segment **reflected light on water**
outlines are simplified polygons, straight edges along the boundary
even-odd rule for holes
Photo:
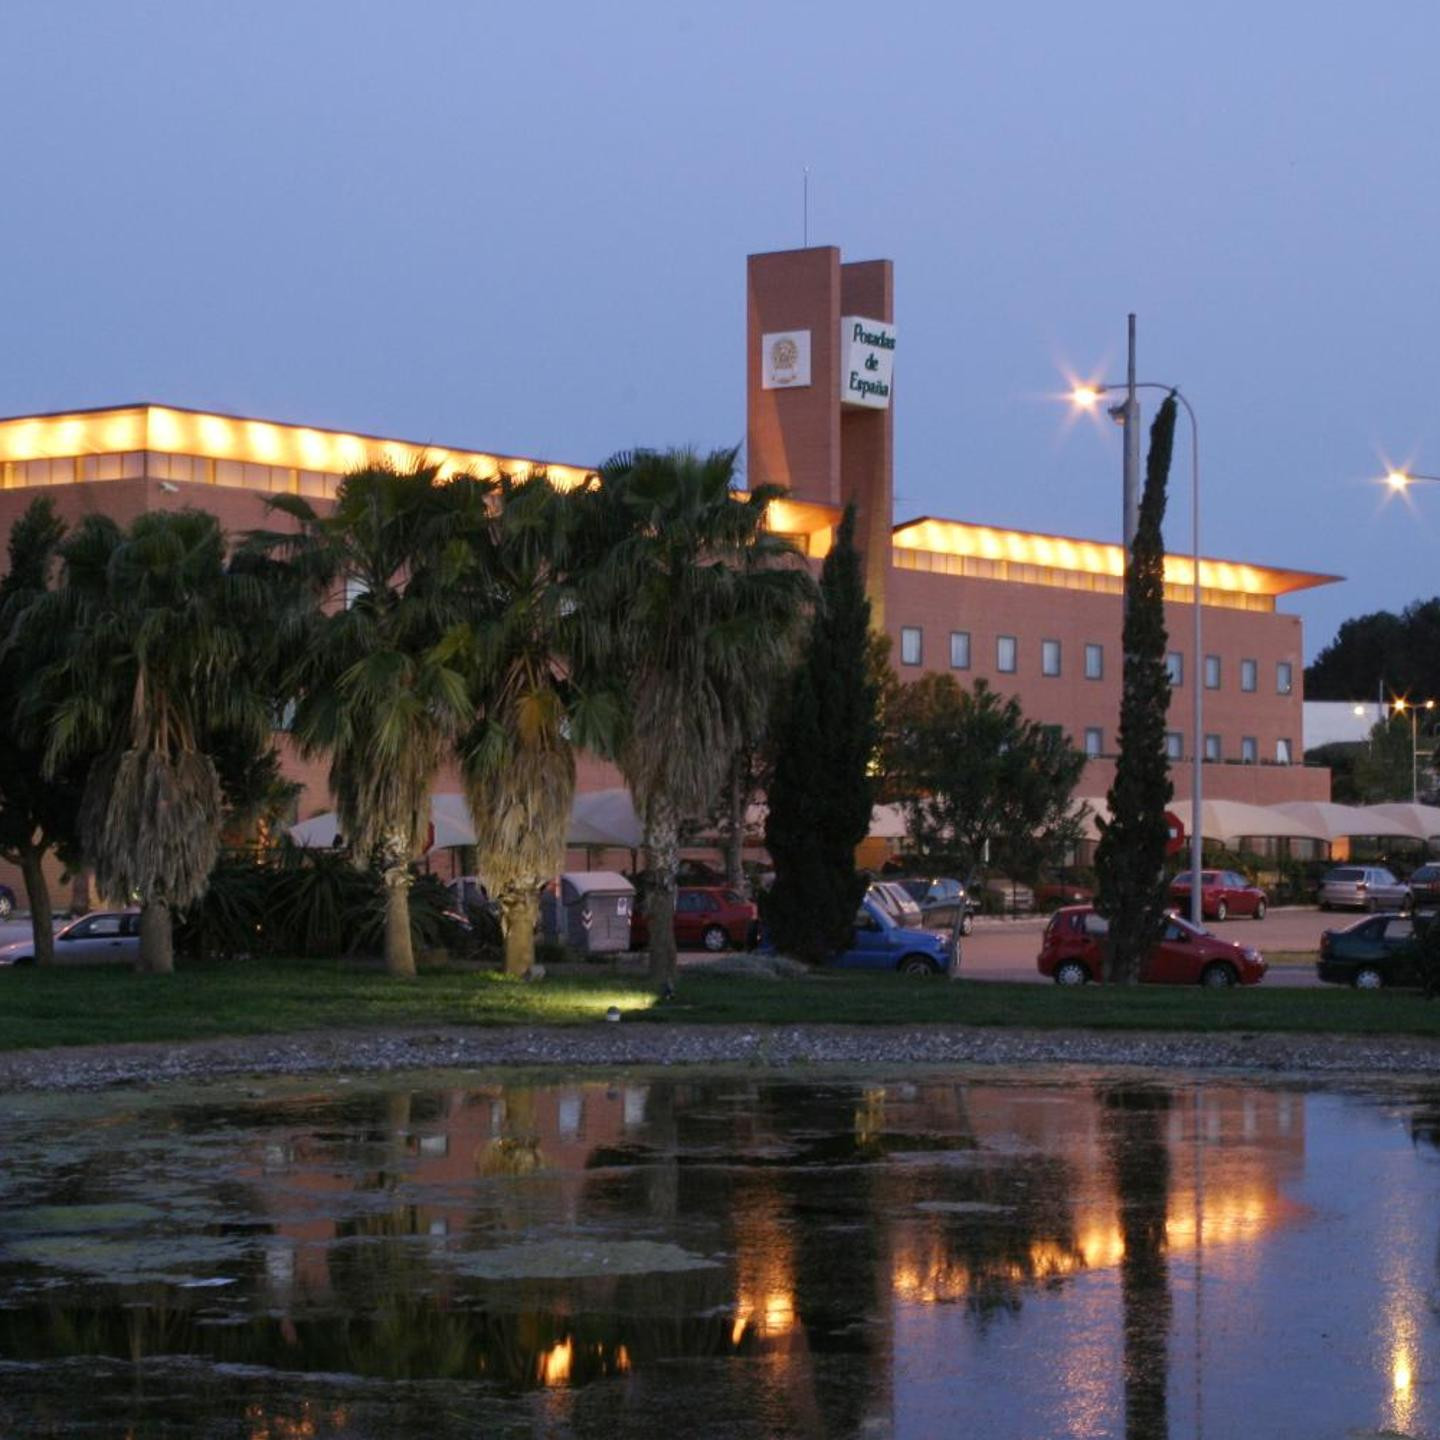
[[[343,1434],[349,1422],[349,1412],[345,1409],[322,1410],[308,1402],[301,1402],[295,1414],[267,1413],[263,1405],[251,1404],[245,1408],[246,1440],[310,1440],[323,1434]],[[127,1437],[134,1434],[127,1431]]]
[[[571,1376],[574,1355],[572,1339],[566,1338],[540,1355],[539,1363],[539,1377],[546,1386],[554,1386],[566,1384]]]

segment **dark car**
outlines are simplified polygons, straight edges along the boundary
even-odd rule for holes
[[[1249,916],[1263,921],[1268,907],[1268,897],[1265,891],[1253,885],[1242,874],[1226,870],[1201,870],[1202,916],[1222,922],[1232,915]],[[1190,913],[1192,871],[1185,871],[1175,876],[1170,886],[1169,897],[1171,903],[1184,914]]]
[[[1258,983],[1266,975],[1266,962],[1257,950],[1217,938],[1175,915],[1169,915],[1161,939],[1155,943],[1141,968],[1141,983],[1164,984],[1197,984],[1212,988]],[[1057,910],[1047,925],[1036,967],[1062,985],[1080,985],[1103,978],[1103,944],[1108,930],[1107,922],[1089,905]]]
[[[16,898],[14,892],[8,886],[0,885],[0,921],[6,920],[13,914],[16,903]]]
[[[920,908],[923,924],[928,928],[953,928],[958,924],[962,935],[969,935],[973,928],[973,916],[979,905],[968,897],[966,890],[959,880],[947,877],[895,877],[892,882],[901,886]]]
[[[1440,863],[1427,862],[1416,869],[1409,877],[1409,885],[1414,905],[1418,908],[1433,909],[1440,905]]]
[[[676,943],[682,949],[702,948],[717,953],[730,948],[753,948],[758,938],[758,911],[754,903],[743,899],[738,892],[721,887],[686,887],[677,889],[673,926]],[[631,916],[631,946],[641,949],[648,944],[648,922],[644,912],[638,911]]]
[[[1323,982],[1350,985],[1358,989],[1374,989],[1395,985],[1413,985],[1419,983],[1417,939],[1414,920],[1411,916],[1393,912],[1377,914],[1356,922],[1342,930],[1326,930],[1321,937],[1317,976]]]

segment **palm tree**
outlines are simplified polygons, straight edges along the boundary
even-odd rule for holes
[[[297,521],[294,533],[256,532],[246,542],[250,556],[277,563],[282,583],[293,587],[296,603],[288,688],[294,699],[293,732],[303,755],[327,754],[340,825],[358,861],[378,864],[385,886],[385,961],[392,976],[415,976],[409,909],[410,868],[427,827],[430,786],[447,749],[471,716],[465,675],[455,662],[454,629],[465,613],[460,585],[473,562],[464,535],[483,522],[489,484],[462,476],[441,484],[435,465],[401,471],[382,463],[353,470],[341,483],[332,513],[321,515],[301,496],[273,496],[270,505]]]
[[[580,744],[603,753],[612,748],[619,708],[604,686],[587,687],[578,673],[575,633],[580,617],[575,582],[586,573],[594,535],[586,524],[585,492],[560,492],[543,473],[499,480],[500,505],[473,539],[478,563],[470,594],[475,612],[466,630],[465,650],[474,686],[477,719],[459,746],[467,801],[477,839],[477,862],[501,913],[507,975],[522,975],[532,969],[539,888],[561,865],[575,785],[575,747]]]
[[[616,756],[644,825],[651,877],[649,894],[651,978],[673,986],[676,960],[673,920],[681,825],[706,813],[745,735],[768,704],[778,656],[788,653],[815,589],[791,542],[765,529],[766,508],[785,492],[765,485],[742,497],[734,490],[737,450],[724,448],[703,456],[682,450],[619,453],[600,471],[607,555],[592,584],[587,626],[600,626],[609,662],[624,681],[627,698],[626,730]]]
[[[59,547],[64,569],[58,589],[38,597],[26,610],[25,629],[62,637],[60,654],[40,671],[33,691],[35,709],[49,720],[44,770],[54,775],[90,747],[100,749],[88,770],[79,821],[82,844],[103,894],[118,898],[138,895],[141,907],[141,969],[163,974],[173,971],[171,913],[202,895],[218,851],[225,800],[210,744],[221,731],[262,751],[271,741],[271,698],[263,681],[264,653],[273,629],[265,619],[265,588],[227,565],[225,534],[212,514],[184,510],[142,514],[126,533],[109,517],[89,515]]]
[[[55,849],[67,862],[73,859],[78,837],[78,812],[91,754],[77,754],[62,772],[47,778],[42,772],[48,729],[43,717],[27,715],[26,681],[57,656],[63,636],[32,626],[22,631],[26,609],[50,587],[55,559],[66,529],[48,495],[35,499],[12,528],[9,540],[9,568],[0,583],[0,856],[20,867],[28,899],[35,956],[42,966],[54,961],[53,910],[43,862],[47,853]]]

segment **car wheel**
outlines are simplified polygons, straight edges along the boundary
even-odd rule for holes
[[[1374,898],[1369,898],[1364,904],[1364,909],[1370,913],[1376,913],[1380,907],[1378,900]]]
[[[959,923],[960,934],[963,936],[968,936],[972,933],[973,927],[973,916],[967,911],[962,916]]]
[[[927,957],[920,955],[911,955],[903,958],[900,962],[898,968],[901,974],[914,977],[926,977],[933,976],[936,972],[935,967]]]
[[[1087,967],[1081,962],[1072,960],[1063,962],[1055,968],[1054,977],[1056,984],[1064,986],[1080,986],[1086,984],[1090,978]]]
[[[1254,913],[1254,919],[1258,921],[1263,921],[1267,912],[1267,906],[1264,899],[1257,901]]]
[[[705,949],[713,953],[721,952],[729,948],[729,937],[724,928],[718,925],[711,925],[704,930],[702,937],[702,943]]]
[[[1238,977],[1234,967],[1227,962],[1220,961],[1208,965],[1202,973],[1200,984],[1206,988],[1231,988],[1237,984]]]
[[[1226,901],[1222,899],[1216,904],[1215,915],[1216,922],[1224,922],[1228,917],[1228,906]]]
[[[35,965],[35,959],[33,955],[24,955],[16,957],[12,963],[16,967],[30,967]]]
[[[1356,973],[1353,979],[1353,986],[1358,990],[1373,990],[1382,988],[1384,981],[1381,972],[1373,966],[1363,966]]]
[[[1330,912],[1332,907],[1329,902],[1322,899],[1319,903],[1319,910],[1322,912]]]
[[[7,892],[0,892],[0,920],[8,919],[12,913],[14,908],[14,901],[12,896]]]

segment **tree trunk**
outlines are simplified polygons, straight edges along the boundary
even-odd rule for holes
[[[679,825],[672,806],[662,801],[653,807],[647,838],[651,884],[646,900],[649,927],[650,979],[654,984],[674,986],[677,974],[677,952],[674,931],[674,921],[679,842]]]
[[[53,965],[55,960],[53,911],[48,885],[43,870],[44,848],[26,845],[19,853],[19,863],[31,911],[32,936],[36,963],[43,966]]]
[[[401,864],[388,867],[383,874],[385,889],[385,962],[388,973],[398,978],[414,978],[417,973],[412,941],[409,902],[410,877],[408,867]]]
[[[88,866],[82,866],[72,874],[70,906],[73,913],[82,914],[97,908],[95,892],[95,882],[94,871]]]
[[[728,810],[728,828],[726,840],[726,879],[729,886],[747,899],[748,895],[743,868],[743,847],[747,789],[745,782],[749,766],[749,753],[743,749],[737,751],[731,763]]]
[[[137,969],[144,973],[159,974],[172,974],[174,969],[173,950],[173,936],[169,904],[162,899],[151,899],[142,905],[140,920],[140,956]]]
[[[530,972],[535,962],[535,937],[539,911],[539,898],[534,886],[527,885],[506,891],[498,900],[504,943],[504,973],[509,977],[522,978]]]

